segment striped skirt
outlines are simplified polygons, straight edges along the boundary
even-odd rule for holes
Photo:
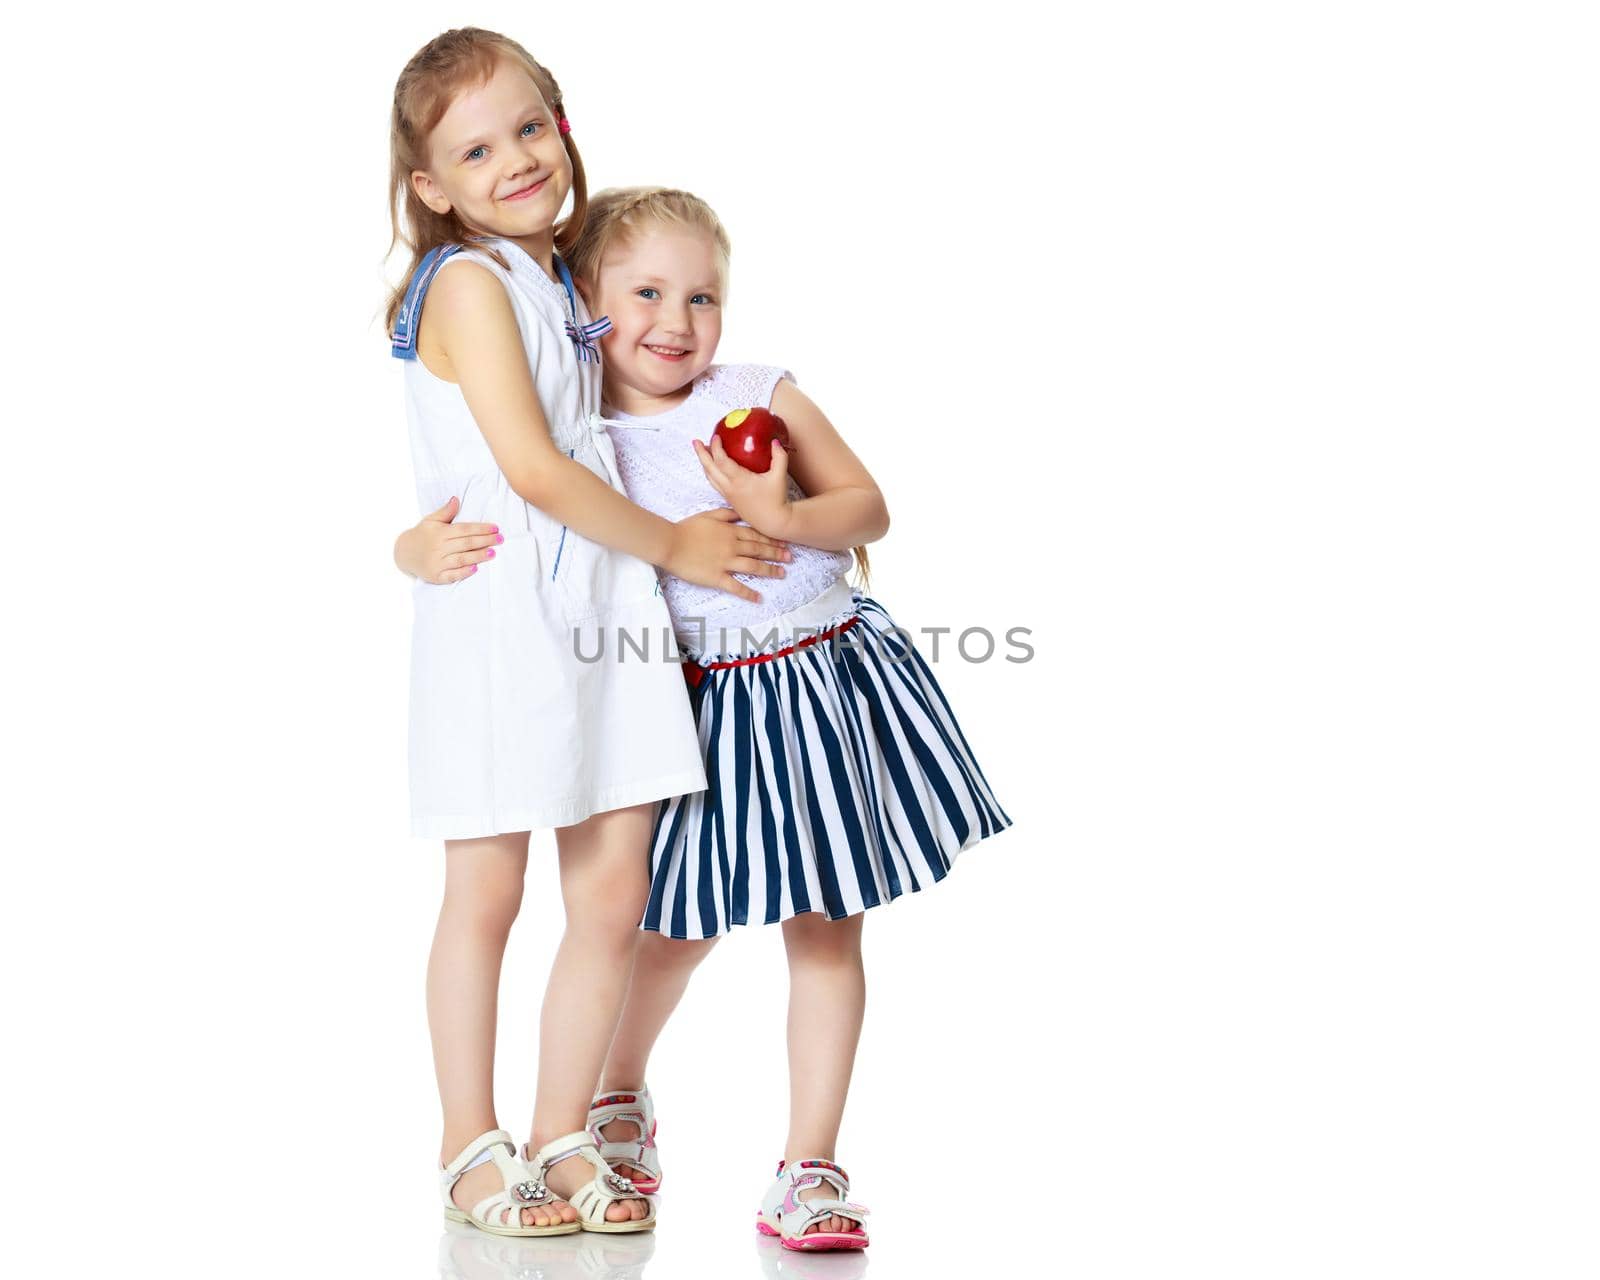
[[[709,784],[705,791],[662,802],[652,840],[651,891],[642,927],[678,938],[711,938],[747,922],[775,923],[809,911],[840,919],[943,880],[958,852],[1011,824],[992,793],[928,664],[878,603],[841,583],[807,608],[785,616],[781,636],[799,627],[803,638],[744,655],[695,656],[685,665]]]

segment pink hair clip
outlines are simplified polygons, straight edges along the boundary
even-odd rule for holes
[[[572,126],[569,119],[562,115],[558,123],[559,132],[563,135],[570,134]]]

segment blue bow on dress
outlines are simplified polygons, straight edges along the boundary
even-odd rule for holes
[[[566,333],[573,343],[579,362],[599,362],[600,354],[595,340],[610,332],[614,326],[608,317],[603,317],[580,327],[571,320],[565,321]]]

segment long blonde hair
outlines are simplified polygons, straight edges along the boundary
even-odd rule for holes
[[[438,246],[478,238],[463,223],[454,209],[440,215],[428,207],[413,188],[409,175],[428,166],[428,138],[461,90],[488,82],[502,60],[528,72],[558,122],[565,116],[561,90],[552,74],[515,41],[499,33],[468,27],[444,32],[427,43],[407,63],[395,85],[391,117],[389,201],[392,235],[388,253],[401,243],[411,250],[411,260],[385,308],[385,328],[391,329],[411,277],[424,256]],[[573,170],[572,213],[555,227],[555,250],[565,258],[584,229],[588,205],[586,175],[577,146],[569,132],[562,139]]]
[[[724,225],[706,201],[685,190],[656,186],[637,186],[623,188],[609,188],[596,193],[589,202],[586,221],[569,252],[563,253],[576,279],[584,281],[592,291],[598,284],[600,265],[612,248],[629,245],[646,225],[692,227],[708,234],[717,253],[720,281],[726,293],[732,244]],[[863,587],[869,582],[870,570],[866,546],[855,546],[852,552]]]

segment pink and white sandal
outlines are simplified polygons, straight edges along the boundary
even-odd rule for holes
[[[778,1237],[784,1248],[800,1251],[852,1250],[865,1248],[870,1243],[863,1224],[869,1211],[865,1206],[848,1201],[849,1177],[840,1166],[823,1159],[807,1159],[788,1165],[780,1161],[776,1180],[768,1190],[757,1218],[757,1229],[764,1235]],[[855,1222],[856,1229],[844,1232],[805,1232],[813,1222],[830,1216],[843,1217]],[[838,1191],[838,1198],[819,1197],[801,1201],[798,1193],[828,1183]]]
[[[646,1086],[636,1090],[617,1090],[595,1095],[585,1123],[604,1160],[611,1166],[624,1165],[649,1172],[647,1177],[628,1175],[639,1192],[649,1195],[659,1191],[662,1173],[659,1152],[655,1143],[656,1123],[652,1099]],[[600,1130],[613,1121],[624,1121],[636,1125],[638,1135],[630,1140],[614,1141],[606,1138]]]

